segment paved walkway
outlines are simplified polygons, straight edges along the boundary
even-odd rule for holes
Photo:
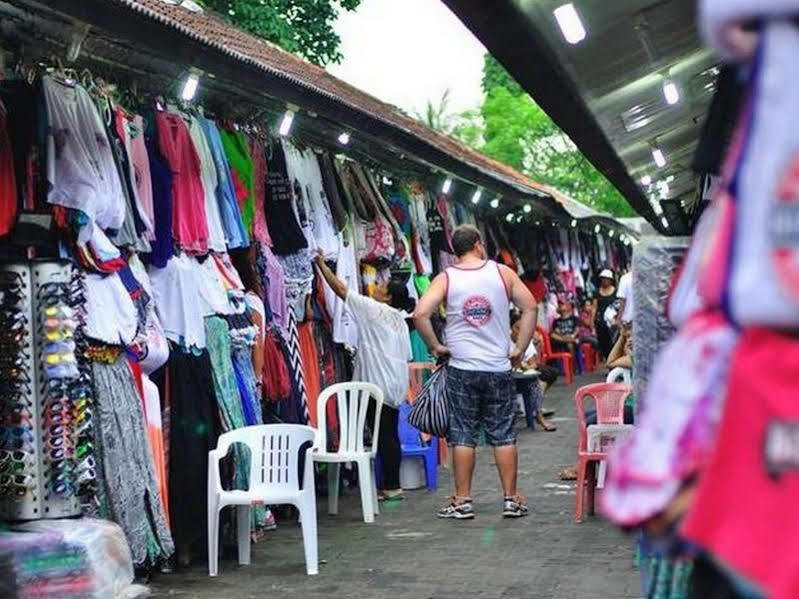
[[[573,524],[575,488],[558,480],[559,469],[572,463],[577,440],[572,399],[574,389],[558,384],[547,398],[547,405],[557,410],[555,421],[560,429],[554,433],[520,431],[520,488],[528,497],[533,513],[527,518],[511,521],[500,518],[501,499],[491,453],[484,450],[479,453],[474,492],[478,517],[472,521],[440,521],[433,516],[450,492],[450,470],[439,470],[439,490],[435,495],[422,491],[407,492],[407,500],[387,507],[372,526],[362,523],[357,490],[341,499],[339,516],[326,515],[326,499],[319,500],[320,575],[306,577],[299,526],[287,522],[252,549],[252,565],[240,568],[231,554],[221,561],[219,578],[209,579],[204,561],[189,569],[162,576],[152,582],[153,597],[248,599],[269,596],[284,599],[316,599],[327,598],[458,599],[469,598],[624,599],[639,597],[638,574],[633,568],[633,542],[596,517],[580,525]]]

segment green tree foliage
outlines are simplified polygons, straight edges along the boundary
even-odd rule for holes
[[[285,50],[299,55],[316,64],[323,65],[340,62],[342,58],[339,48],[341,40],[332,27],[341,10],[351,11],[357,8],[362,0],[202,0],[202,4],[224,16],[233,24],[251,33],[274,43]]]
[[[598,210],[618,216],[635,216],[634,211],[618,191],[582,154],[573,143],[494,58],[486,54],[482,83],[485,97],[479,110],[463,112],[452,133],[464,142],[489,156],[513,167],[536,180],[550,185],[573,198]]]

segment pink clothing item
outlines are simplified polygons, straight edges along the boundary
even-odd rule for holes
[[[282,265],[268,246],[261,246],[261,250],[265,258],[266,266],[266,274],[268,279],[267,298],[268,303],[273,316],[274,323],[283,331],[287,330],[288,320],[288,307],[286,298],[285,279],[285,273]]]
[[[130,155],[130,160],[134,170],[140,211],[146,215],[150,223],[155,224],[152,185],[148,155],[145,143],[143,118],[139,115],[135,115],[132,120],[133,131],[131,136]],[[154,225],[147,230],[146,237],[149,241],[155,239]]]
[[[267,165],[263,141],[253,135],[248,138],[248,143],[253,166],[254,190],[254,212],[253,235],[257,240],[270,247],[273,245],[268,229],[265,212],[266,187]]]
[[[676,495],[686,478],[704,470],[715,445],[717,428],[720,420],[731,357],[737,345],[738,333],[717,311],[695,314],[669,342],[658,358],[649,381],[643,410],[636,420],[636,427],[632,436],[614,451],[609,462],[608,473],[601,499],[603,512],[611,521],[624,526],[638,525],[660,513]]]
[[[156,121],[159,147],[173,174],[173,204],[172,213],[173,223],[172,227],[173,237],[178,245],[187,252],[201,254],[206,253],[208,249],[208,231],[205,207],[205,196],[201,178],[201,166],[197,152],[193,144],[186,124],[181,116],[161,111],[156,111]]]
[[[795,337],[761,328],[743,330],[731,363],[723,417],[712,458],[699,482],[693,503],[681,526],[681,536],[703,548],[742,577],[753,582],[771,599],[795,599],[799,595],[799,520],[796,516],[796,501],[799,495],[799,411],[799,342]],[[690,377],[682,376],[681,383]]]

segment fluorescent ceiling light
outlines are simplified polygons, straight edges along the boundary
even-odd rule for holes
[[[499,204],[500,203],[499,198],[494,198],[490,203],[491,208],[495,208],[494,209],[498,208]]]
[[[506,217],[506,221],[509,222],[511,222],[512,221],[514,217],[513,213],[508,213]]]
[[[481,198],[482,192],[479,188],[473,195],[472,200],[471,200],[473,204],[478,204]]]
[[[646,175],[641,178],[641,182],[643,186],[647,186],[651,185],[652,181],[652,177],[650,175]]]
[[[664,167],[667,163],[666,158],[664,154],[661,149],[657,148],[652,148],[652,155],[656,165],[660,168]]]
[[[444,194],[448,194],[451,189],[452,185],[452,180],[451,178],[447,178],[444,182],[442,186],[442,193]]]
[[[192,69],[185,82],[181,94],[182,101],[191,101],[194,97],[198,88],[199,80],[199,74],[196,70]]]
[[[661,220],[662,223],[664,227],[668,229],[669,227],[669,223],[666,217],[664,215]]]
[[[608,231],[608,236],[612,238],[615,234],[615,231],[611,229],[611,230]]]
[[[571,227],[574,228],[576,228],[578,223],[576,219],[572,219],[571,223]]]
[[[582,41],[586,36],[586,31],[582,22],[573,4],[574,3],[567,3],[555,9],[553,13],[564,37],[567,42],[571,44],[576,44]]]
[[[278,133],[281,136],[286,137],[290,132],[292,127],[295,114],[292,110],[287,110],[284,115],[279,128]]]
[[[666,183],[670,183],[674,181],[675,178],[674,175],[669,175],[666,179]]]
[[[679,102],[680,96],[679,91],[676,84],[670,79],[665,79],[663,86],[663,91],[667,104],[671,105],[675,105]]]
[[[601,228],[599,224],[597,224],[594,230],[596,234],[600,233]]]
[[[350,139],[350,134],[347,132],[342,132],[338,137],[338,142],[343,145],[347,145],[349,143]]]
[[[532,210],[532,206],[529,204],[525,204],[523,208],[524,212],[529,214]]]

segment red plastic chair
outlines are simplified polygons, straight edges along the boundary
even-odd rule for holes
[[[543,339],[543,349],[541,358],[542,363],[546,364],[551,360],[560,360],[562,363],[566,381],[569,386],[573,381],[573,370],[572,365],[573,357],[571,353],[567,352],[553,352],[551,347],[550,336],[542,329],[538,327],[538,331]]]
[[[605,452],[588,452],[588,434],[586,426],[585,403],[586,398],[593,398],[596,409],[598,425],[624,425],[624,402],[632,392],[631,385],[619,384],[599,383],[581,387],[575,394],[575,401],[579,434],[577,458],[577,486],[575,520],[578,524],[583,521],[585,496],[587,491],[589,515],[593,515],[595,510],[595,492],[597,465],[608,458]]]
[[[409,371],[410,383],[407,398],[408,403],[412,405],[416,397],[421,390],[428,375],[435,370],[437,364],[430,362],[411,362],[409,365]],[[440,464],[448,464],[449,454],[446,439],[439,438],[438,456]],[[424,440],[429,440],[430,435],[423,434]]]

